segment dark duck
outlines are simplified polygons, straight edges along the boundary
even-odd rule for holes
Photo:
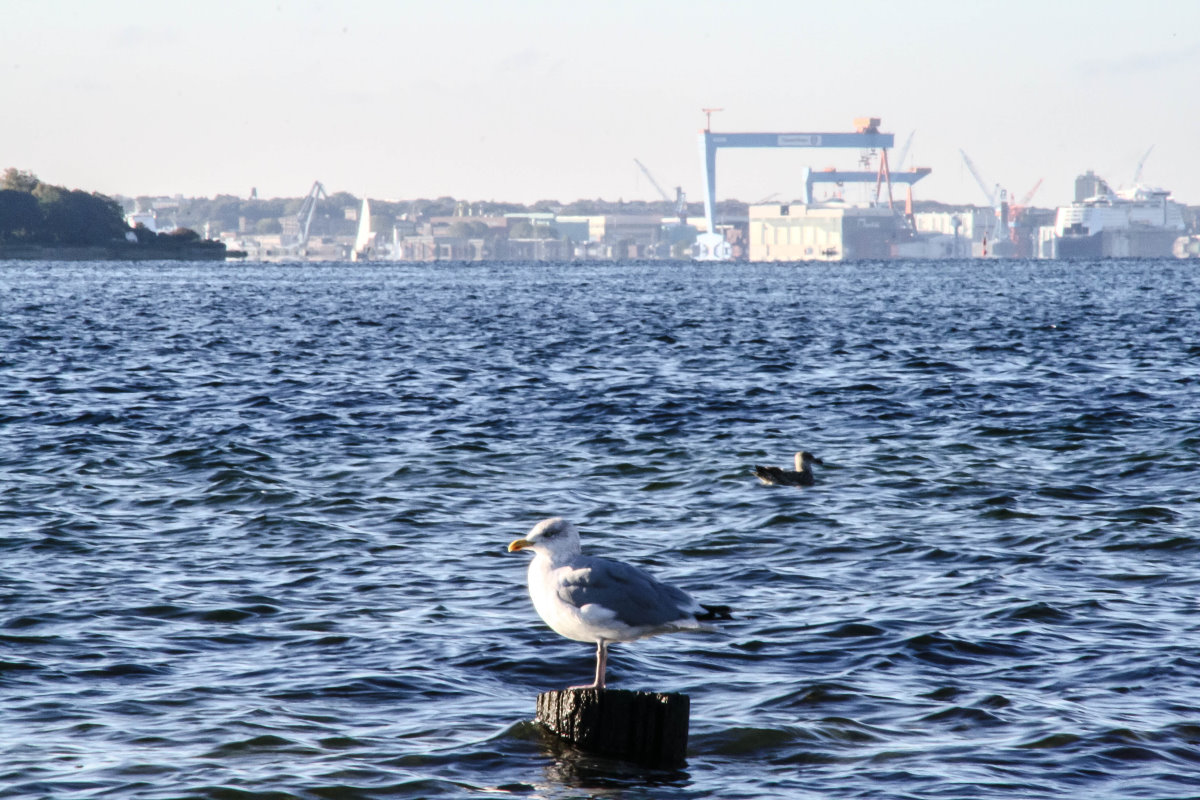
[[[794,465],[796,469],[790,470],[779,467],[755,465],[753,470],[755,475],[766,485],[798,486],[809,486],[814,484],[815,480],[812,468],[813,464],[824,464],[821,460],[809,452],[803,451],[795,454]]]

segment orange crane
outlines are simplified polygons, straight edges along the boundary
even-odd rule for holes
[[[1033,197],[1044,181],[1040,177],[1033,187],[1023,196],[1019,202],[1010,207],[1010,212],[1011,216],[1014,220],[1023,213],[1026,208],[1028,208]]]

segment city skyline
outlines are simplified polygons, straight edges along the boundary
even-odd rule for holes
[[[1039,182],[1035,206],[1069,203],[1075,176],[1092,169],[1115,187],[1130,185],[1142,159],[1142,181],[1171,190],[1178,202],[1200,204],[1200,164],[1192,151],[1200,126],[1190,98],[1200,80],[1200,3],[1163,0],[1138,7],[1114,2],[888,3],[839,4],[767,2],[614,2],[590,6],[523,0],[500,4],[460,0],[443,3],[212,2],[202,8],[121,0],[104,4],[54,0],[10,5],[0,43],[8,79],[0,83],[0,97],[12,113],[0,138],[1,166],[32,171],[47,182],[118,196],[158,195],[300,197],[316,179],[330,190],[388,200],[443,196],[511,202],[662,199],[635,159],[669,192],[680,185],[693,203],[702,197],[697,135],[711,106],[714,131],[851,131],[855,117],[877,116],[896,138],[895,158],[910,139],[906,166],[931,166],[934,172],[913,190],[918,199],[981,205],[986,199],[958,152],[966,151],[985,179],[1020,199]],[[723,151],[718,158],[717,198],[798,199],[804,166],[853,168],[854,151]]]

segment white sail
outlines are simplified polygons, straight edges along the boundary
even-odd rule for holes
[[[360,213],[359,222],[354,249],[355,259],[364,259],[368,258],[373,247],[375,235],[371,229],[371,221],[369,200],[364,198]]]

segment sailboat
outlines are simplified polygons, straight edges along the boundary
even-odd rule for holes
[[[371,221],[369,200],[364,198],[359,218],[359,224],[354,249],[352,253],[352,261],[370,261],[374,247],[376,234],[371,229]]]

